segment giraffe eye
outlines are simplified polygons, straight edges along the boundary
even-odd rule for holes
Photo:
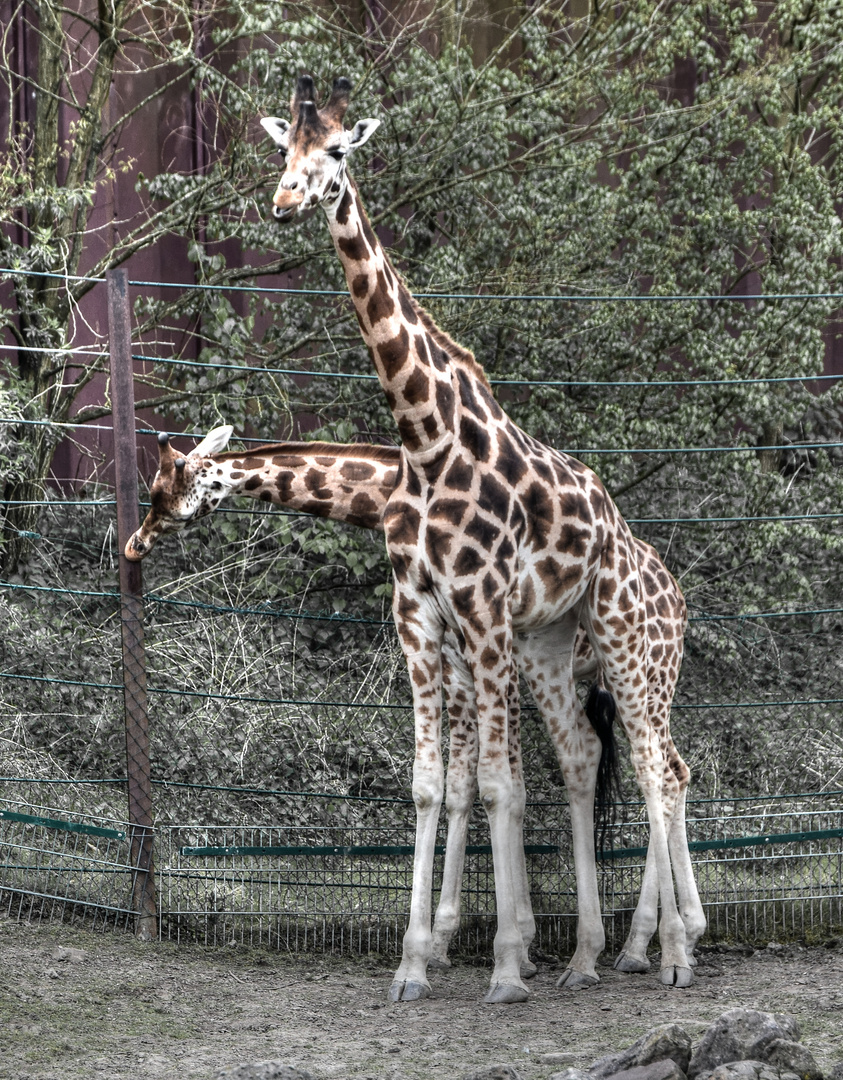
[[[344,149],[339,147],[335,147],[328,150],[326,152],[329,156],[335,160],[340,161],[345,157],[346,153]]]

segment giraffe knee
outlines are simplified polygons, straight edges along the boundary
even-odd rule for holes
[[[473,780],[463,779],[454,783],[449,775],[447,786],[446,803],[446,809],[449,814],[466,813],[470,810],[476,791],[476,786]]]
[[[439,808],[442,802],[444,786],[442,776],[429,773],[424,773],[413,777],[412,792],[413,800],[418,812]]]

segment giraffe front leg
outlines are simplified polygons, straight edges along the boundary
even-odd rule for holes
[[[431,968],[449,968],[448,948],[460,922],[461,892],[469,817],[476,792],[477,760],[478,749],[476,708],[473,685],[462,659],[449,643],[447,635],[443,651],[443,677],[449,725],[449,754],[446,793],[448,828],[440,898],[434,917]]]
[[[442,969],[451,967],[448,951],[452,938],[459,928],[461,904],[461,885],[463,873],[469,817],[476,789],[473,771],[471,777],[460,777],[456,783],[451,775],[452,767],[449,760],[446,803],[448,828],[440,897],[434,920],[430,967]]]
[[[495,966],[484,1002],[492,1004],[507,1004],[526,1001],[530,993],[522,978],[522,962],[524,943],[518,920],[517,896],[513,872],[518,857],[512,847],[516,831],[512,824],[512,780],[508,773],[492,768],[487,770],[481,766],[478,777],[480,796],[488,817],[493,854],[497,916],[497,930],[494,943]]]
[[[526,1001],[530,992],[520,976],[524,944],[518,917],[517,869],[523,856],[516,851],[516,844],[520,842],[521,827],[517,823],[515,786],[510,758],[511,743],[509,734],[513,668],[511,630],[495,625],[488,634],[488,641],[495,643],[492,649],[482,640],[468,661],[474,680],[477,709],[479,748],[478,771],[478,791],[488,819],[493,858],[497,915],[497,930],[494,943],[495,966],[484,1003],[505,1004]]]
[[[389,990],[389,998],[392,1002],[415,1000],[429,996],[431,989],[427,976],[427,968],[432,955],[431,910],[431,898],[435,841],[443,790],[443,775],[440,758],[438,770],[429,764],[422,768],[414,766],[413,793],[417,817],[410,915],[407,929],[403,939],[402,958]]]
[[[443,679],[449,722],[449,755],[446,790],[446,808],[448,816],[448,830],[440,899],[434,919],[431,968],[449,968],[448,947],[460,923],[461,887],[469,819],[477,788],[478,743],[476,699],[473,684],[464,661],[446,632],[443,648]],[[532,911],[523,841],[523,825],[526,797],[521,758],[517,670],[513,666],[509,689],[509,759],[513,785],[512,842],[511,847],[514,858],[511,874],[515,892],[516,917],[522,941],[520,971],[522,978],[532,978],[538,970],[529,958],[529,948],[535,935],[535,921]]]
[[[524,845],[524,823],[526,808],[526,793],[521,746],[520,723],[520,698],[517,666],[513,662],[508,693],[508,736],[510,772],[512,780],[512,801],[511,824],[512,830],[511,849],[513,860],[511,875],[513,886],[517,922],[522,942],[520,973],[523,980],[535,977],[538,969],[529,956],[529,951],[536,934],[536,922],[533,914]],[[514,658],[518,649],[514,648]]]
[[[441,752],[441,642],[432,635],[421,643],[417,628],[410,634],[402,632],[402,624],[396,620],[407,660],[414,700],[415,752],[412,789],[416,812],[416,831],[410,913],[408,924],[403,940],[402,959],[389,990],[389,999],[394,1002],[416,1000],[427,997],[431,991],[426,971],[432,954],[431,904],[435,842],[444,785],[444,773]]]
[[[529,956],[529,951],[536,934],[536,923],[532,908],[524,845],[524,822],[526,803],[526,790],[519,759],[518,775],[513,774],[512,849],[514,861],[512,875],[515,893],[516,918],[522,942],[520,966],[521,979],[529,979],[535,976],[538,969]]]

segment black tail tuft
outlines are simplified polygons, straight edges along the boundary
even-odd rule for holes
[[[584,711],[601,742],[602,750],[598,771],[595,795],[595,848],[598,852],[605,849],[608,833],[617,821],[617,807],[622,801],[620,769],[614,730],[616,703],[611,693],[596,683],[589,690]]]

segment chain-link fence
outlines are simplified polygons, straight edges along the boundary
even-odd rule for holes
[[[66,805],[45,804],[29,793],[7,782],[0,806],[0,889],[5,909],[16,916],[58,918],[83,917],[95,927],[101,925],[133,929],[138,911],[135,901],[139,869],[132,859],[129,823],[74,810]]]
[[[155,833],[161,938],[217,945],[236,943],[299,951],[334,953],[393,953],[401,947],[411,885],[413,832],[410,822],[394,827],[333,825],[159,826]],[[687,830],[701,895],[713,939],[754,944],[790,939],[822,941],[843,927],[843,791],[745,804],[698,803],[691,806]],[[98,924],[122,927],[133,924],[137,871],[131,860],[127,824],[104,816],[96,817],[37,800],[41,785],[16,784],[0,803],[0,892],[4,909],[31,918],[87,918]],[[546,953],[569,954],[575,946],[576,892],[567,820],[557,810],[555,824],[526,829],[525,847],[537,928],[536,944]],[[631,812],[629,821],[611,832],[612,846],[599,864],[601,903],[610,950],[625,940],[642,881],[647,824]],[[496,923],[490,843],[479,813],[469,834],[463,890],[463,919],[455,947],[461,954],[490,955]],[[79,789],[51,786],[50,793],[58,803],[73,803]],[[443,830],[437,848],[435,891],[439,886],[445,839]]]

